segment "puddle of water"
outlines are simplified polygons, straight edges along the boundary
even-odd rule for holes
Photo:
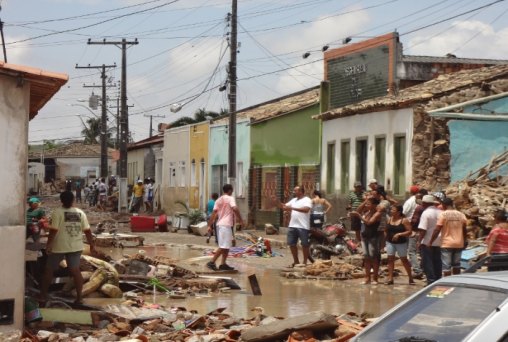
[[[403,284],[394,286],[374,285],[359,285],[358,282],[346,281],[305,280],[288,279],[280,276],[279,270],[237,263],[239,274],[228,275],[237,282],[243,290],[230,291],[226,293],[213,294],[209,297],[189,297],[185,299],[171,299],[163,294],[157,294],[156,302],[167,307],[176,306],[181,306],[191,310],[197,310],[201,315],[221,307],[226,307],[228,311],[232,312],[238,317],[248,318],[253,316],[251,309],[258,306],[265,308],[265,314],[274,316],[289,317],[303,314],[312,311],[322,311],[332,314],[339,314],[349,312],[361,313],[368,312],[377,317],[415,292],[420,288]],[[153,246],[147,246],[134,249],[101,249],[116,260],[127,254],[134,254],[139,250],[144,250],[146,256],[152,257],[158,255],[180,260],[184,260],[204,255],[201,250],[177,247]],[[248,278],[252,274],[256,274],[263,296],[252,296]],[[153,298],[151,295],[145,298],[147,302],[152,302]],[[109,300],[101,300],[100,303],[109,303]]]

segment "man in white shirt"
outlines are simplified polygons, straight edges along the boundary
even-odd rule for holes
[[[431,243],[433,233],[437,225],[439,215],[442,211],[436,207],[437,201],[433,195],[425,195],[422,199],[422,205],[426,207],[426,208],[422,214],[418,228],[419,234],[417,246],[420,250],[422,261],[422,267],[427,279],[427,283],[428,285],[441,278],[442,271],[441,252],[441,237],[439,236]]]
[[[421,267],[417,259],[417,251],[416,247],[417,239],[417,233],[413,229],[413,231],[409,238],[408,251],[408,257],[411,263],[412,269],[416,278],[420,280],[423,276]],[[411,195],[404,203],[403,208],[403,213],[406,218],[411,222],[412,218],[417,206],[418,206],[417,199],[421,199],[422,197],[419,193],[420,189],[416,184],[410,187],[409,191]]]
[[[299,263],[297,242],[299,238],[301,243],[303,252],[303,264],[306,264],[309,259],[309,243],[310,221],[310,211],[312,207],[312,201],[309,197],[305,196],[302,186],[295,186],[293,193],[295,197],[285,204],[279,203],[279,207],[285,211],[290,212],[291,217],[290,220],[287,237],[287,242],[290,248],[293,258],[293,264],[289,267],[293,267]]]

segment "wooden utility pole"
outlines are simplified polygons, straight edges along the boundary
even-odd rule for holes
[[[119,190],[119,201],[118,212],[127,212],[128,208],[127,189],[128,185],[127,174],[127,162],[128,158],[127,153],[127,147],[129,139],[128,111],[127,100],[127,60],[126,51],[128,46],[138,44],[137,38],[133,41],[127,41],[125,38],[120,41],[106,41],[105,39],[102,41],[92,42],[89,38],[88,43],[90,45],[114,45],[122,49],[121,79],[121,86],[120,103],[121,107],[120,116],[120,142],[119,146],[120,154],[120,165],[118,169],[120,178],[118,186]]]
[[[230,51],[229,74],[229,92],[228,96],[229,102],[229,141],[228,168],[228,176],[230,184],[235,184],[236,176],[236,107],[237,91],[236,87],[237,77],[237,0],[232,0],[232,12],[230,17],[231,29],[231,33],[229,45]]]
[[[127,41],[125,38],[120,41],[106,41],[106,40],[94,42],[89,39],[88,42],[89,45],[114,45],[120,47],[122,51],[121,78],[121,91],[120,100],[121,104],[120,125],[120,165],[119,174],[121,178],[127,178],[127,148],[129,133],[128,117],[127,98],[127,61],[126,50],[129,45],[137,45],[138,43],[137,38],[133,41]]]
[[[150,122],[149,133],[149,137],[152,137],[153,127],[152,125],[153,117],[159,118],[163,118],[166,116],[162,115],[149,115],[145,114],[142,116],[146,117],[150,117]]]
[[[101,150],[100,171],[100,175],[104,178],[108,177],[108,161],[107,148],[108,150],[107,141],[107,102],[106,87],[107,89],[106,80],[107,79],[106,72],[106,68],[111,68],[116,67],[116,64],[112,65],[106,65],[104,64],[100,66],[80,66],[76,65],[76,69],[101,69],[102,89],[102,112],[101,119],[100,138]],[[89,85],[84,87],[90,87]]]

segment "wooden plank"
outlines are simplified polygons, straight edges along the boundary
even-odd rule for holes
[[[252,291],[254,295],[262,295],[262,294],[257,278],[255,274],[253,274],[248,276],[249,281]]]

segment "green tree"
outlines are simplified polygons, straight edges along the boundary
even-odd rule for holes
[[[85,125],[84,123],[84,128],[81,132],[84,138],[83,144],[100,144],[101,126],[101,118],[95,118],[91,117],[87,119]],[[108,147],[114,147],[114,142],[112,138],[112,132],[117,129],[114,127],[109,127],[106,135]]]
[[[222,115],[227,114],[227,110],[222,108],[220,114],[216,112],[212,111],[207,111],[204,107],[195,111],[193,118],[189,117],[182,117],[176,120],[170,124],[170,127],[179,127],[187,125],[206,121],[210,118],[214,119]]]

